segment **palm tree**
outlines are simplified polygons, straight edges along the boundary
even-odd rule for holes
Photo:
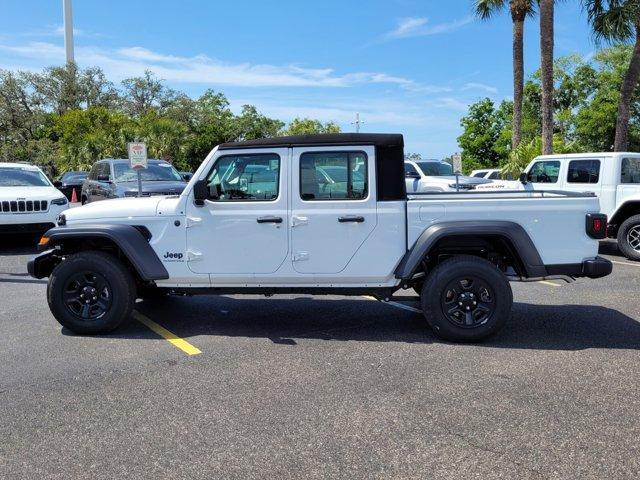
[[[614,146],[614,151],[624,151],[628,149],[628,138],[631,104],[634,92],[640,77],[640,0],[582,0],[587,12],[588,18],[597,41],[602,40],[610,42],[627,42],[633,39],[635,44],[631,60],[623,80],[619,98]]]
[[[542,154],[547,155],[553,153],[553,96],[554,84],[553,80],[554,20],[554,0],[539,0],[540,8],[540,34],[541,56],[541,86],[542,108]]]
[[[521,142],[522,120],[522,112],[524,81],[524,66],[523,45],[524,23],[526,18],[535,14],[534,0],[474,0],[474,7],[475,13],[479,18],[486,20],[490,18],[508,5],[513,23],[513,70],[514,92],[514,101],[512,127],[512,149],[515,150]]]

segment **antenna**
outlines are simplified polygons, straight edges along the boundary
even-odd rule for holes
[[[352,121],[351,124],[356,126],[356,133],[359,133],[360,131],[360,126],[365,123],[364,121],[360,119],[360,114],[358,113],[356,113],[356,119],[353,123]]]

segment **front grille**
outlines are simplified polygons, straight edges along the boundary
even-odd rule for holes
[[[18,200],[16,201],[4,201],[0,202],[0,213],[21,213],[44,212],[48,210],[48,201],[44,200]]]

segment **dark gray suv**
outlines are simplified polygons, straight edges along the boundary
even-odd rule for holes
[[[106,199],[124,197],[134,197],[138,195],[138,187],[137,172],[129,167],[129,161],[125,159],[104,159],[95,163],[82,187],[81,200],[83,204]],[[147,168],[142,171],[142,196],[179,195],[185,187],[187,182],[171,164],[162,160],[148,160]]]

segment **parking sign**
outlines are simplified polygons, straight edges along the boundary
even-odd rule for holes
[[[147,166],[147,151],[146,144],[141,142],[132,142],[128,144],[128,156],[131,168],[136,169],[145,169]]]

